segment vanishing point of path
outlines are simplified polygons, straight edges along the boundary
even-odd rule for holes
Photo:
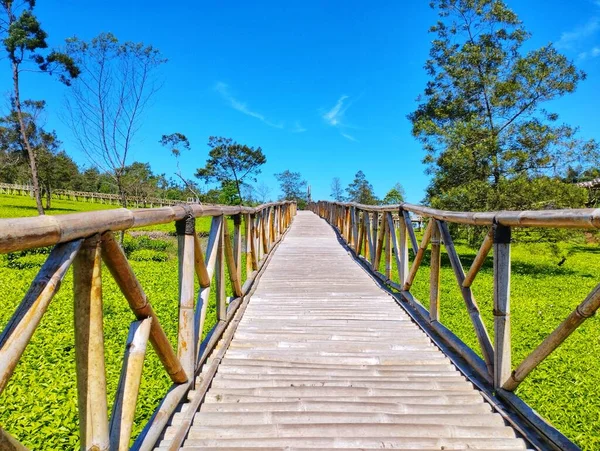
[[[526,445],[487,403],[473,386],[392,298],[376,284],[338,241],[334,230],[314,213],[302,211],[298,214],[259,282],[185,440],[183,450],[260,448],[276,450],[307,449],[363,449],[446,450],[469,449],[492,450],[525,449]],[[166,450],[175,429],[169,428],[159,446]],[[178,424],[180,413],[173,418],[173,426]]]

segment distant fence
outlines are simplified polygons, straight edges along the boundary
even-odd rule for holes
[[[118,194],[100,193],[66,190],[59,189],[51,191],[51,196],[56,199],[64,199],[104,204],[120,205],[121,199]],[[140,208],[170,206],[186,203],[186,201],[179,200],[165,199],[153,197],[127,196],[128,206]],[[33,196],[33,187],[29,185],[10,184],[6,183],[0,183],[0,194],[18,195],[25,196]]]

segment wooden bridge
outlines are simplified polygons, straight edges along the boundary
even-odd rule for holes
[[[408,204],[380,207],[320,202],[297,214],[295,203],[283,202],[253,208],[192,205],[130,211],[124,209],[59,216],[0,220],[0,251],[9,252],[43,246],[55,247],[0,337],[0,393],[4,388],[71,263],[74,269],[75,334],[81,450],[129,449],[147,341],[151,342],[173,384],[141,434],[134,440],[133,449],[275,449],[399,449],[412,450],[505,449],[572,450],[579,449],[512,393],[519,383],[600,305],[600,285],[516,369],[511,367],[510,314],[510,241],[512,227],[555,227],[600,228],[600,210],[571,210],[531,212],[463,213],[441,211]],[[172,221],[176,222],[179,250],[179,313],[178,343],[175,351],[113,233],[121,230]],[[107,407],[102,314],[102,260],[123,293],[137,319],[131,323],[117,393],[110,416]],[[439,314],[440,246],[446,249],[479,342],[482,359],[441,324]],[[492,247],[494,264],[494,341],[490,339],[470,288]],[[472,267],[465,274],[450,234],[448,222],[490,227]],[[429,312],[409,292],[429,245],[431,249],[430,308]],[[215,293],[217,324],[206,337],[201,337],[212,288]],[[1,425],[0,449],[24,450],[7,425]],[[194,229],[196,217],[212,216],[211,232],[205,245]],[[411,213],[421,215],[428,222],[419,244],[413,230]],[[234,296],[225,295],[226,279],[230,282]],[[400,284],[390,280],[395,266]],[[415,254],[411,265],[408,250],[411,245]],[[227,216],[234,218],[232,232]]]

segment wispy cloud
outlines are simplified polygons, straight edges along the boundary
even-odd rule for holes
[[[303,127],[301,123],[299,121],[295,121],[294,124],[294,125],[291,129],[292,132],[295,133],[302,133],[307,131],[307,129]]]
[[[349,106],[344,107],[344,102],[350,97],[346,95],[342,95],[338,100],[333,108],[332,108],[322,116],[326,122],[333,126],[341,126],[342,122],[341,121],[345,113]]]
[[[351,141],[358,142],[358,140],[353,136],[343,131],[344,129],[349,127],[344,121],[344,117],[346,112],[352,104],[345,102],[349,99],[349,95],[342,95],[337,101],[335,105],[329,110],[322,114],[322,117],[328,125],[339,129],[341,136]]]
[[[246,103],[239,100],[232,95],[227,84],[222,82],[217,82],[214,89],[227,101],[232,108],[246,115],[257,119],[269,126],[274,128],[283,129],[285,125],[282,123],[276,123],[269,120],[262,114],[252,110],[248,107]]]
[[[592,49],[588,51],[580,52],[577,59],[580,61],[583,61],[591,58],[595,58],[599,56],[600,56],[600,47],[598,46],[592,48]]]
[[[564,50],[577,50],[583,48],[588,47],[590,39],[594,38],[594,37],[600,29],[600,19],[597,17],[593,17],[586,23],[578,27],[573,30],[562,33],[559,40],[556,43],[556,48]],[[598,4],[600,7],[600,0]]]

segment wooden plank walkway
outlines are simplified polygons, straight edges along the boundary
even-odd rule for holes
[[[492,450],[525,449],[526,445],[492,408],[395,301],[374,282],[341,245],[331,227],[311,212],[299,212],[289,232],[275,253],[252,296],[203,402],[194,419],[182,449],[188,450],[231,449],[363,449],[446,450],[469,449]],[[160,449],[167,449],[185,410],[175,415],[161,442]]]

